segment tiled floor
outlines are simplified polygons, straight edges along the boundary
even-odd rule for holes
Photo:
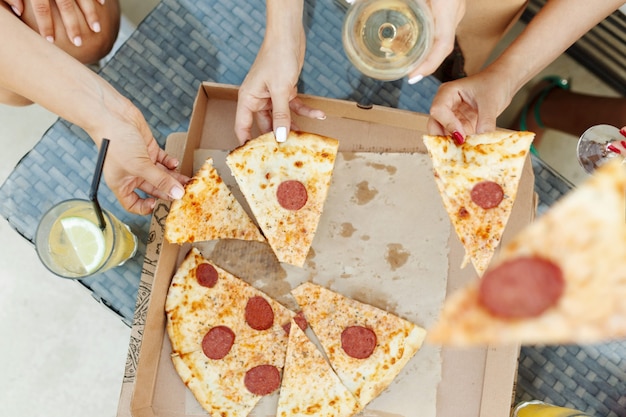
[[[12,229],[4,219],[0,219],[0,276],[0,333],[2,337],[0,344],[0,416],[65,416],[115,416],[130,331],[117,317],[93,300],[83,287],[72,281],[63,280],[48,273],[39,262],[33,248]],[[56,117],[40,107],[16,108],[0,106],[0,139],[3,143],[3,161],[0,167],[0,184],[4,180],[21,157],[34,145]],[[542,157],[575,183],[586,177],[574,159],[575,138],[549,132],[543,141],[540,150]],[[567,58],[562,57],[543,73],[572,77],[574,87],[601,94],[613,94],[609,89]],[[138,23],[158,0],[126,1],[121,2],[123,10],[130,22]],[[525,99],[523,91],[510,110],[501,117],[501,125],[507,125]]]

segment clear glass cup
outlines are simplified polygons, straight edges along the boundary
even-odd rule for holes
[[[342,31],[342,38],[344,49],[348,58],[357,69],[369,77],[386,81],[393,81],[404,77],[416,68],[430,52],[434,35],[433,19],[427,5],[421,0],[353,0],[345,15]]]
[[[106,225],[104,229],[100,229],[98,217],[92,202],[87,200],[73,199],[64,201],[56,205],[44,214],[38,226],[35,237],[35,244],[38,255],[43,264],[54,274],[67,278],[85,278],[124,264],[129,259],[135,255],[137,248],[137,239],[128,226],[123,223],[108,211],[102,210]]]
[[[591,174],[600,166],[614,158],[624,158],[623,154],[611,150],[620,139],[624,139],[618,128],[610,125],[603,124],[590,127],[584,132],[578,140],[577,149],[577,155],[579,162],[586,172]]]
[[[512,413],[512,417],[591,417],[590,415],[574,409],[556,406],[539,401],[528,401],[520,403],[516,406]]]

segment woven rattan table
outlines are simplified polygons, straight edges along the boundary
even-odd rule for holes
[[[204,80],[239,85],[253,61],[262,39],[265,19],[264,1],[163,0],[148,16],[100,72],[107,80],[141,109],[161,146],[170,133],[186,131],[199,84]],[[536,399],[589,411],[599,416],[626,416],[626,348],[622,342],[590,346],[524,347],[521,352],[516,400]],[[18,233],[31,242],[40,216],[54,203],[72,197],[86,197],[97,150],[83,130],[58,119],[35,146],[18,164],[0,189],[0,212]],[[405,80],[383,83],[361,76],[348,62],[341,47],[340,30],[344,8],[332,0],[308,0],[306,6],[307,54],[299,88],[304,93],[394,107],[427,113],[439,82],[429,77],[412,87]],[[139,286],[146,244],[151,238],[148,233],[150,218],[130,214],[121,209],[110,190],[103,184],[100,203],[129,225],[138,236],[140,243],[138,255],[124,266],[79,282],[90,290],[94,298],[116,313],[127,325],[132,323],[136,308],[147,299],[150,290]],[[539,215],[572,187],[566,181],[538,158],[533,157],[537,193],[539,197]]]

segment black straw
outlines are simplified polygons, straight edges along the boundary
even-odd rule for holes
[[[102,210],[97,198],[97,195],[103,168],[105,158],[109,144],[109,139],[104,138],[101,145],[98,155],[98,158],[96,163],[95,170],[90,189],[89,198],[92,202],[96,213],[98,218],[100,229],[103,230],[106,228],[106,224]]]

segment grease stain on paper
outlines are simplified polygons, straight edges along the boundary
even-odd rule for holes
[[[358,183],[356,192],[354,196],[354,201],[359,205],[364,205],[372,201],[377,195],[379,191],[374,188],[370,188],[369,181],[363,181]]]
[[[386,260],[389,265],[393,271],[401,267],[407,263],[410,254],[401,244],[395,243],[391,243],[387,245],[387,249]]]
[[[379,163],[368,162],[367,165],[377,170],[381,170],[386,171],[391,176],[393,176],[397,171],[397,167],[392,165],[385,164]]]
[[[356,230],[352,224],[348,222],[345,222],[341,224],[341,228],[340,235],[345,238],[349,238],[353,235]]]

